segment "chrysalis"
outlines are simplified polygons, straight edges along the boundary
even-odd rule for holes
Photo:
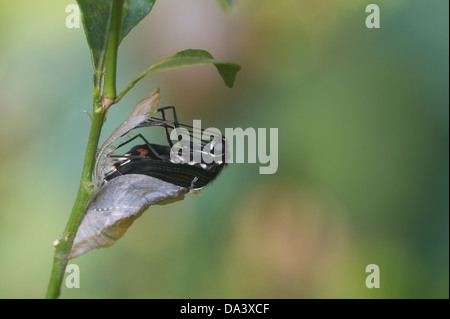
[[[97,187],[101,186],[103,182],[103,175],[105,168],[107,165],[108,155],[116,149],[110,146],[120,137],[123,136],[142,123],[148,120],[153,115],[157,113],[158,105],[160,98],[160,91],[157,87],[148,97],[142,100],[124,122],[120,126],[115,129],[102,146],[98,152],[95,160],[94,175],[94,182]]]
[[[146,175],[131,174],[117,177],[113,179],[98,190],[93,196],[89,204],[83,220],[78,230],[69,258],[74,258],[86,252],[95,248],[108,247],[124,235],[129,226],[151,205],[158,204],[165,204],[183,199],[189,189],[177,186]]]
[[[191,192],[197,192],[215,178],[225,165],[224,156],[225,141],[221,136],[217,136],[212,140],[203,140],[192,127],[178,123],[174,107],[166,107],[158,110],[157,105],[159,101],[159,90],[157,89],[148,97],[139,103],[137,107],[123,123],[113,132],[100,149],[96,159],[94,175],[95,192],[86,209],[84,217],[77,232],[69,258],[74,258],[95,248],[108,247],[124,235],[129,226],[151,205],[160,204],[165,204],[183,199],[185,194]],[[183,127],[193,141],[183,145],[188,149],[188,157],[193,160],[185,162],[174,161],[171,155],[173,144],[170,139],[171,131]],[[166,138],[166,146],[149,142],[141,133],[116,146],[112,146],[121,138],[127,136],[135,130],[150,127],[164,130]],[[215,148],[214,157],[215,161],[208,163],[204,162],[201,156],[206,149]],[[124,154],[114,154],[125,147],[130,147],[130,142],[137,141],[138,137],[142,139],[143,143],[132,147]],[[168,120],[165,113],[170,109],[173,113],[173,120]],[[152,117],[158,112],[162,113],[160,117]]]

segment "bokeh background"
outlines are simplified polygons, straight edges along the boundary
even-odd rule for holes
[[[156,75],[142,81],[109,113],[102,137],[102,141],[154,87],[161,87],[163,105],[176,105],[180,117],[185,122],[200,118],[204,127],[279,128],[279,169],[275,175],[259,175],[257,164],[231,164],[213,184],[205,189],[201,197],[190,195],[184,201],[165,206],[151,207],[113,247],[90,252],[72,261],[81,268],[81,289],[62,289],[62,298],[449,298],[449,124],[449,42],[449,4],[447,0],[347,1],[324,0],[240,1],[236,10],[226,14],[214,0],[158,0],[151,14],[123,41],[120,49],[118,88],[124,88],[135,76],[151,64],[186,48],[208,49],[217,59],[239,63],[242,67],[233,89],[227,89],[213,67],[196,67]],[[34,1],[18,0],[0,2],[0,298],[40,298],[45,295],[53,257],[52,242],[63,230],[76,195],[90,122],[83,110],[91,110],[91,62],[83,30],[65,28],[66,6],[74,1],[48,0]],[[365,27],[365,6],[373,2],[381,7],[381,30],[370,30]],[[366,289],[366,265],[376,263],[381,269],[381,289]]]

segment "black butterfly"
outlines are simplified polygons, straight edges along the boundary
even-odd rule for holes
[[[164,129],[167,145],[151,143],[140,133],[119,145],[116,150],[138,138],[142,139],[144,143],[133,147],[123,155],[108,155],[108,157],[119,159],[104,176],[104,180],[108,181],[119,176],[129,174],[141,174],[153,177],[183,187],[193,189],[202,188],[216,178],[225,165],[225,138],[211,133],[209,140],[201,138],[205,130],[197,130],[191,126],[179,123],[173,106],[158,108],[161,117],[153,117],[137,126],[135,129],[146,127],[160,127]],[[174,145],[170,137],[174,129],[181,149],[177,153],[173,151]],[[166,110],[172,110],[173,120],[166,120]],[[190,141],[183,140],[180,132],[187,132]],[[204,158],[204,154],[212,156],[214,160],[206,162]],[[181,152],[186,152],[181,159]]]
[[[159,108],[157,113],[152,112],[159,100],[159,92],[157,88],[150,96],[140,102],[129,116],[110,136],[97,153],[93,181],[97,189],[91,198],[80,226],[77,232],[69,257],[74,258],[93,249],[112,246],[151,205],[162,205],[184,199],[185,194],[197,191],[216,178],[225,165],[225,140],[217,129],[206,130],[178,123],[174,107]],[[151,143],[141,134],[133,130],[150,127],[159,128],[165,132],[165,144]],[[116,147],[111,146],[120,138],[125,136],[130,132],[138,134]],[[139,138],[144,142],[132,147],[125,154],[120,149]],[[170,120],[166,118],[166,110],[172,110]],[[158,114],[162,115],[149,118],[150,114]],[[170,137],[170,133],[176,142],[175,146]],[[113,152],[124,155],[112,155]],[[203,136],[211,137],[205,140]]]

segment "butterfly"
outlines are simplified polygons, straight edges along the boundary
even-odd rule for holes
[[[135,220],[152,205],[166,204],[182,200],[187,193],[197,193],[216,178],[225,166],[225,139],[220,135],[191,126],[179,123],[173,106],[157,108],[159,100],[159,91],[157,88],[150,96],[140,102],[132,113],[111,135],[97,153],[93,180],[95,191],[86,209],[84,217],[76,234],[69,258],[72,259],[95,248],[109,247],[122,237]],[[162,131],[165,137],[164,143],[149,142],[144,133],[134,133],[151,128]],[[127,139],[130,134],[136,135]]]

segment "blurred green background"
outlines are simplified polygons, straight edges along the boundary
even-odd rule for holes
[[[123,41],[120,50],[118,88],[124,88],[136,75],[151,64],[186,48],[206,49],[219,59],[238,63],[243,67],[233,89],[227,89],[213,67],[198,67],[158,74],[139,83],[134,90],[110,111],[102,136],[102,141],[154,87],[161,87],[163,105],[177,105],[178,117],[188,124],[193,119],[202,119],[202,126],[279,128],[279,169],[275,175],[259,175],[257,164],[231,164],[200,198],[192,195],[174,205],[151,207],[113,247],[88,253],[72,261],[81,268],[81,289],[62,288],[62,298],[449,298],[449,171],[448,166],[449,4],[447,0],[371,1],[324,0],[240,1],[236,11],[225,14],[215,0],[166,0],[157,2],[151,14]],[[66,6],[74,1],[48,0],[34,1],[18,0],[0,2],[0,298],[40,298],[45,295],[53,257],[52,242],[63,230],[76,195],[90,122],[83,110],[91,110],[91,62],[83,30],[65,28]],[[370,30],[365,27],[365,6],[375,2],[381,7],[381,30]],[[381,268],[381,289],[366,289],[366,265],[374,263]]]

